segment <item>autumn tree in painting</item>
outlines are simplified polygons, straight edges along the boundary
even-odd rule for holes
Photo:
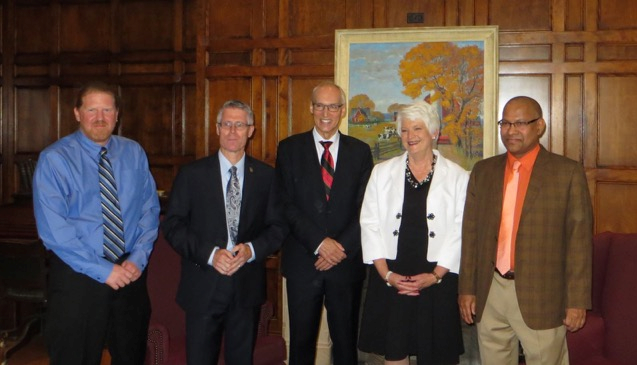
[[[369,111],[369,115],[370,121],[380,122],[384,120],[384,115],[380,112],[375,110],[376,106],[373,100],[370,99],[368,95],[364,94],[359,94],[352,97],[349,102],[349,109],[352,110],[360,109]]]
[[[452,42],[426,42],[417,45],[405,54],[400,63],[398,72],[404,87],[403,94],[415,99],[428,97],[431,103],[438,101],[442,109],[442,134],[449,136],[451,142],[464,149],[467,156],[473,155],[471,140],[476,141],[479,133],[479,117],[481,113],[484,83],[483,58],[483,50],[474,45],[462,47]]]
[[[370,110],[375,110],[375,103],[370,99],[368,95],[364,94],[359,94],[352,97],[349,102],[349,108],[367,108]]]

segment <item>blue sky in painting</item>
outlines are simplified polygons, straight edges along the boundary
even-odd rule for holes
[[[349,98],[359,94],[367,94],[376,105],[376,110],[383,113],[387,112],[387,108],[394,103],[411,103],[415,101],[402,93],[403,87],[398,74],[398,66],[404,55],[419,42],[397,42],[395,43],[354,43],[350,45],[349,76]],[[461,47],[475,45],[482,49],[485,47],[483,42],[470,41],[468,42],[454,42]]]

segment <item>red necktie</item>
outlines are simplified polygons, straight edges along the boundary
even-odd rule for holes
[[[497,259],[496,267],[501,274],[505,274],[513,268],[514,243],[513,232],[516,202],[519,179],[519,168],[521,164],[518,160],[513,163],[513,172],[510,180],[506,185],[503,203],[501,222],[499,233]]]
[[[332,186],[334,170],[334,160],[328,148],[332,145],[332,141],[322,141],[320,142],[324,149],[321,159],[321,171],[325,189],[326,195],[326,199],[329,200],[330,196],[330,191]]]

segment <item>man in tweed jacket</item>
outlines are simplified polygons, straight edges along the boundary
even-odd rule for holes
[[[591,307],[592,207],[583,167],[575,161],[549,152],[538,143],[546,128],[539,103],[528,97],[515,97],[506,104],[499,124],[501,137],[508,153],[483,160],[475,165],[469,182],[464,213],[462,252],[459,285],[459,302],[463,319],[470,324],[476,321],[482,364],[518,364],[518,339],[522,344],[527,364],[568,364],[568,353],[565,336],[566,331],[576,331],[584,325],[587,308]],[[521,162],[515,220],[519,220],[513,230],[514,244],[510,271],[500,274],[496,269],[505,175],[516,160]]]

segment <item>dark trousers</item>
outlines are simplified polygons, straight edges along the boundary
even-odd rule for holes
[[[323,304],[325,305],[330,335],[332,342],[333,364],[357,364],[357,337],[362,286],[362,281],[350,282],[327,280],[321,276],[318,280],[310,281],[299,280],[287,277],[287,287],[290,328],[290,345],[289,364],[315,364],[316,346]]]
[[[197,313],[190,311],[186,311],[186,332],[187,360],[188,364],[218,364],[221,347],[223,338],[225,364],[232,365],[253,364],[253,355],[257,334],[260,306],[251,306],[245,307],[237,305],[233,298],[232,278],[223,276],[220,280],[216,295],[217,302],[211,305],[205,313]]]
[[[116,291],[105,284],[100,283],[85,275],[76,272],[56,256],[51,255],[48,285],[48,302],[45,329],[45,336],[51,364],[100,364],[103,349],[106,343],[111,356],[112,364],[144,364],[148,326],[150,315],[150,304],[146,284],[146,270],[137,281]]]

